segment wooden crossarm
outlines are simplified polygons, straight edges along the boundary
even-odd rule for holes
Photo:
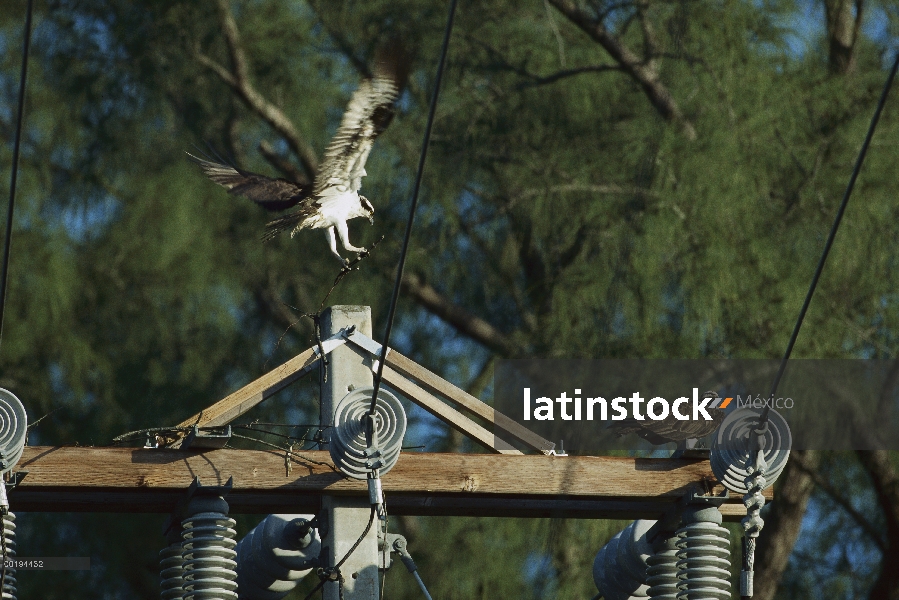
[[[203,485],[221,485],[233,476],[233,489],[226,498],[232,513],[317,512],[323,495],[368,496],[366,482],[345,477],[334,469],[328,451],[294,452],[289,471],[285,466],[285,452],[256,450],[212,450],[204,452],[163,449],[60,447],[26,447],[16,469],[29,472],[8,495],[14,511],[69,512],[127,512],[170,513],[197,475]],[[689,489],[703,481],[715,482],[708,460],[611,457],[429,453],[408,452],[383,478],[383,487],[391,514],[612,518],[658,518]],[[720,509],[728,520],[737,520],[746,514],[739,495],[732,495]],[[770,502],[773,493],[770,487],[763,493]],[[711,490],[718,495],[724,488],[716,484]]]

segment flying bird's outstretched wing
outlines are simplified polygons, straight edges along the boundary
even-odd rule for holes
[[[199,165],[204,174],[211,180],[226,188],[231,194],[242,196],[271,211],[284,210],[295,206],[309,197],[311,188],[283,178],[273,178],[251,172],[238,169],[232,166],[207,159],[199,158],[187,152],[190,160]]]
[[[290,231],[292,236],[303,228],[325,229],[332,254],[346,265],[346,261],[337,250],[336,243],[339,238],[345,250],[362,253],[367,250],[350,244],[347,221],[359,217],[367,217],[372,223],[374,208],[368,199],[358,193],[365,174],[365,164],[376,137],[383,132],[393,119],[395,102],[408,74],[409,56],[397,39],[381,47],[375,61],[374,74],[362,82],[351,98],[336,134],[326,148],[324,157],[313,183],[309,186],[281,178],[271,178],[211,160],[188,155],[211,180],[225,187],[232,194],[243,196],[270,210],[282,210],[299,205],[294,212],[280,216],[267,224],[263,240],[269,240],[282,231]]]
[[[406,56],[396,43],[389,46],[376,60],[374,73],[371,78],[363,80],[351,98],[337,132],[327,147],[314,187],[313,194],[319,196],[329,188],[336,187],[342,191],[358,192],[361,187],[361,179],[366,175],[365,165],[375,139],[387,128],[394,116],[394,104],[404,83],[408,66]]]

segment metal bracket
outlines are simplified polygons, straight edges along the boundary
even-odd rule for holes
[[[704,504],[710,506],[720,507],[729,497],[729,492],[726,488],[723,494],[720,495],[704,494],[697,493],[696,490],[691,490],[689,494],[686,495],[687,500],[686,504]]]
[[[321,351],[317,345],[312,348],[316,356],[321,356],[322,352],[326,355],[347,342],[349,332],[346,328],[341,330],[321,342]],[[350,331],[355,328],[349,328]]]
[[[373,372],[377,372],[379,359],[384,358],[380,355],[383,348],[382,344],[360,332],[354,327],[350,327],[343,333],[345,340],[350,342],[355,346],[371,355],[373,359],[371,368]],[[385,356],[390,353],[390,348],[386,348]]]
[[[388,570],[392,565],[392,553],[394,552],[393,545],[395,540],[401,537],[403,537],[398,534],[385,533],[379,530],[378,535],[378,569],[382,571]]]
[[[11,472],[7,474],[9,478],[6,482],[7,490],[12,490],[28,475],[29,471],[25,470],[20,470],[15,472]]]
[[[379,555],[383,553],[383,564],[380,564],[380,556],[378,568],[383,571],[389,569],[392,565],[392,556],[395,552],[399,555],[407,569],[411,573],[415,572],[417,568],[407,548],[407,541],[405,537],[399,534],[394,534],[388,533],[385,535],[379,533],[378,544]]]
[[[564,440],[561,440],[560,443],[559,452],[554,449],[548,451],[547,456],[552,456],[565,457],[569,456],[564,450]]]
[[[677,458],[703,460],[710,460],[710,449],[703,447],[700,443],[699,439],[695,438],[690,438],[680,442],[670,458]]]
[[[390,556],[394,551],[399,555],[401,560],[406,568],[413,577],[418,585],[424,596],[428,600],[432,598],[418,572],[417,566],[407,548],[407,541],[404,536],[395,534],[387,534],[383,539],[379,534],[378,544],[378,550],[380,555],[384,556],[384,560],[385,564],[377,566],[381,570],[385,570],[390,568],[391,564]]]
[[[725,488],[723,495],[711,495],[698,493],[696,489],[692,489],[682,496],[675,504],[668,508],[652,527],[646,532],[646,539],[651,543],[660,537],[668,537],[676,531],[680,525],[681,515],[689,504],[705,504],[711,506],[720,507],[729,497],[729,491]]]
[[[231,426],[228,425],[223,428],[218,428],[202,430],[195,424],[184,439],[181,445],[181,449],[221,449],[231,440]]]

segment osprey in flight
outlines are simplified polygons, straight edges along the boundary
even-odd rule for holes
[[[366,217],[373,223],[374,208],[367,198],[359,194],[362,178],[366,175],[365,164],[376,137],[388,127],[394,115],[394,103],[404,82],[408,64],[404,53],[397,44],[390,44],[376,61],[373,76],[363,80],[351,98],[336,134],[326,148],[324,158],[312,184],[307,185],[286,179],[269,177],[210,160],[188,155],[212,181],[223,186],[232,194],[245,197],[270,210],[284,210],[298,205],[298,210],[276,218],[267,224],[263,240],[269,240],[282,231],[290,231],[292,237],[303,229],[325,229],[331,251],[344,265],[348,263],[337,251],[337,237],[346,251],[365,253],[365,248],[353,246],[349,239],[347,220],[358,217]]]
[[[628,418],[621,421],[610,423],[609,428],[616,432],[619,437],[629,433],[635,433],[655,446],[673,442],[683,442],[687,440],[701,438],[715,431],[723,420],[726,414],[724,410],[719,408],[710,408],[706,410],[712,417],[712,421],[700,420],[678,420],[672,414],[661,420],[639,420]],[[713,391],[703,393],[703,398],[719,399],[718,394]]]

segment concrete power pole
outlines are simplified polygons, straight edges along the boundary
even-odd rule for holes
[[[322,387],[321,412],[321,425],[333,425],[336,405],[346,394],[354,389],[373,385],[372,358],[349,344],[343,344],[328,355],[327,380]],[[365,529],[371,513],[371,506],[365,497],[324,496],[322,500],[323,514],[327,522],[327,533],[322,542],[330,565],[334,565],[343,558]],[[344,579],[343,590],[344,600],[375,600],[378,596],[378,560],[377,533],[379,524],[377,518],[367,535],[341,568]],[[324,339],[344,328],[355,325],[357,331],[372,338],[372,324],[370,307],[365,306],[334,306],[322,313],[321,334]],[[328,581],[323,588],[323,599],[328,600],[339,600],[338,583]],[[330,438],[330,433],[326,433],[326,439]]]

